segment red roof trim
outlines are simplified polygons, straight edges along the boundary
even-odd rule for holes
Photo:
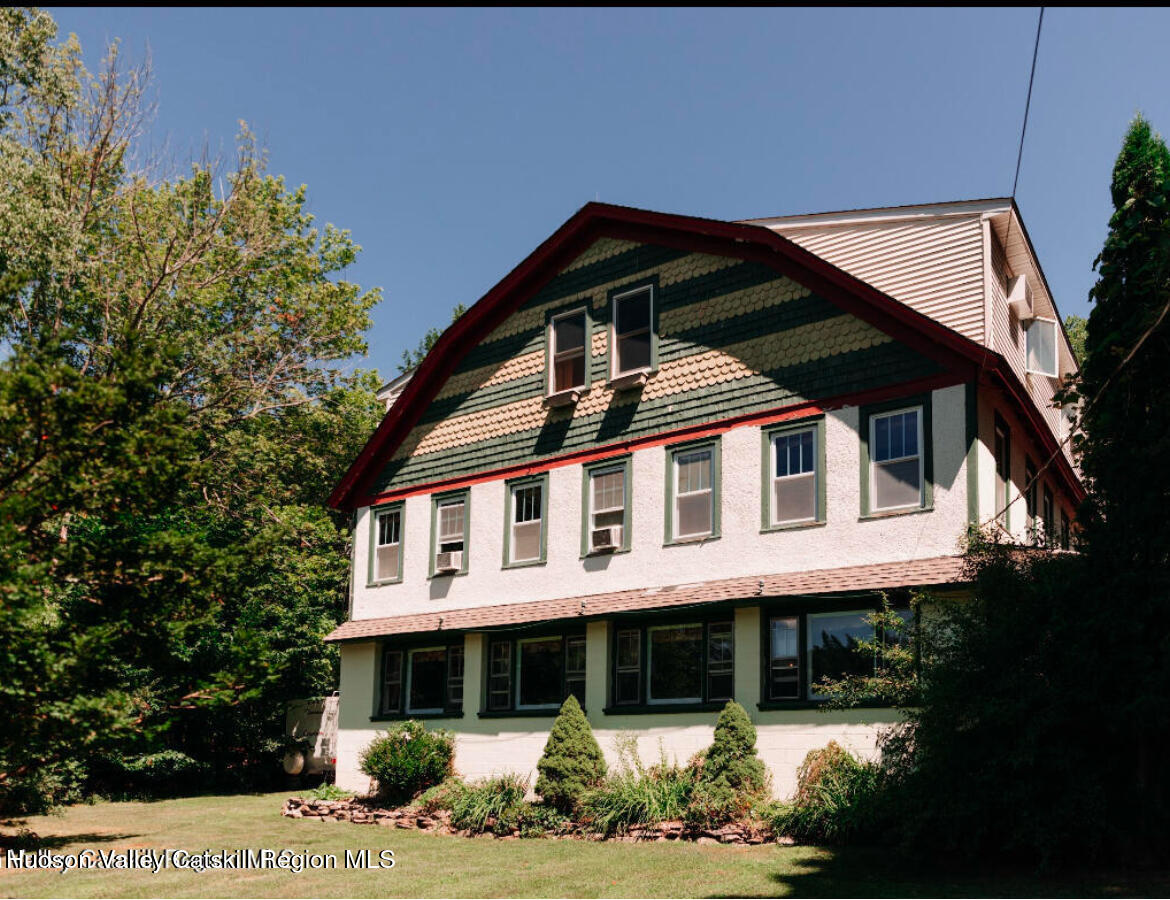
[[[649,211],[592,202],[584,206],[445,331],[327,501],[335,508],[353,508],[377,473],[378,460],[395,451],[465,353],[598,237],[609,236],[759,261],[809,287],[824,298],[953,370],[972,377],[988,353],[982,346],[884,294],[765,227]]]

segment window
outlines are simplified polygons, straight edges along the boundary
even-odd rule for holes
[[[1046,485],[1043,492],[1043,545],[1051,549],[1055,546],[1056,537],[1054,511],[1054,498],[1051,489]]]
[[[384,647],[382,657],[382,675],[379,713],[383,716],[414,715],[441,715],[462,710],[463,695],[463,645],[458,645],[418,648]]]
[[[1057,377],[1057,324],[1054,320],[1036,318],[1026,326],[1026,366],[1028,372],[1054,377]]]
[[[460,494],[434,498],[432,522],[432,558],[431,575],[461,573],[467,572],[468,556],[468,543],[467,538],[469,495],[465,492]]]
[[[615,633],[614,652],[613,706],[702,704],[721,702],[731,698],[734,692],[734,639],[732,621],[721,621],[666,624],[619,628]]]
[[[930,412],[929,395],[923,395],[919,405],[896,407],[887,406],[862,408],[860,424],[863,444],[861,504],[863,516],[881,512],[929,508],[931,503],[931,450],[929,441],[923,439],[930,434]]]
[[[1010,488],[1011,480],[1010,467],[1011,445],[1010,430],[1004,421],[997,415],[995,421],[994,444],[995,468],[995,512],[1004,529],[1010,528],[1009,521]]]
[[[768,643],[769,651],[767,677],[767,699],[775,701],[800,699],[799,654],[799,618],[795,616],[770,617],[768,625]]]
[[[702,539],[718,535],[719,518],[718,499],[718,444],[668,450],[668,472],[666,522],[666,539],[668,543]]]
[[[1037,471],[1034,463],[1029,457],[1026,461],[1025,474],[1025,502],[1027,539],[1032,545],[1037,542],[1037,505],[1038,494]]]
[[[653,368],[653,285],[641,287],[612,297],[613,311],[613,353],[611,373],[613,378]]]
[[[860,640],[872,640],[874,636],[873,626],[865,619],[873,610],[861,610],[835,613],[811,614],[807,615],[807,641],[809,661],[809,683],[810,698],[819,699],[822,695],[814,694],[816,683],[823,678],[840,678],[847,675],[874,675],[874,660],[867,659],[856,650]]]
[[[547,480],[543,477],[535,482],[530,480],[509,485],[508,521],[505,542],[505,566],[544,562],[545,556],[545,520],[547,493]]]
[[[585,674],[585,638],[579,635],[548,635],[518,638],[503,637],[493,639],[489,645],[488,709],[492,711],[541,710],[556,711],[571,692],[584,706]]]
[[[625,458],[617,461],[609,460],[588,465],[584,469],[582,508],[583,512],[582,555],[628,550],[630,546],[630,458]]]
[[[762,527],[766,528],[823,521],[822,489],[819,481],[823,467],[823,422],[813,427],[785,427],[773,430],[765,430],[764,509]]]
[[[371,562],[370,583],[394,582],[401,579],[402,554],[401,545],[403,506],[400,504],[395,507],[382,510],[375,510],[373,514],[372,536],[373,552]]]
[[[1062,507],[1060,515],[1060,545],[1062,550],[1069,550],[1071,546],[1070,525],[1070,521],[1067,513]]]
[[[587,312],[583,309],[554,317],[550,322],[549,329],[551,372],[549,391],[551,394],[587,387],[587,367],[589,352],[587,341],[589,328]]]

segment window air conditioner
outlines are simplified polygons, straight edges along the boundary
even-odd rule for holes
[[[594,529],[591,533],[591,548],[592,552],[614,551],[622,545],[622,526],[610,526],[604,528]]]
[[[435,568],[436,574],[445,574],[457,572],[462,568],[462,551],[447,551],[437,553]]]
[[[1032,291],[1026,276],[1021,274],[1010,279],[1008,283],[1007,299],[1009,308],[1019,320],[1024,321],[1034,318]]]

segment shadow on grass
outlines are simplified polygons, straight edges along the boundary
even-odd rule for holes
[[[55,849],[71,844],[87,845],[132,839],[141,835],[129,833],[73,833],[43,836],[27,830],[21,830],[11,833],[0,832],[0,848],[17,850],[34,851],[45,849]]]
[[[1044,873],[1009,867],[930,864],[878,848],[839,848],[822,851],[821,855],[803,861],[787,871],[772,873],[769,877],[777,889],[767,894],[739,896],[810,897],[973,897],[998,896],[1025,897],[1095,897],[1170,896],[1170,871],[1071,871],[1066,869]]]

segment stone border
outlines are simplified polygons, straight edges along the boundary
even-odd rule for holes
[[[444,809],[429,814],[414,806],[391,809],[376,806],[374,800],[358,798],[347,800],[309,800],[295,797],[284,801],[281,816],[319,821],[339,821],[470,837],[477,836],[468,831],[453,828],[450,823],[450,813]],[[626,833],[607,838],[611,841],[638,842],[692,841],[699,844],[760,845],[771,842],[791,844],[793,839],[785,837],[775,838],[771,833],[750,823],[733,823],[717,829],[693,830],[676,820],[662,822],[655,825],[633,826]],[[565,831],[546,831],[543,837],[555,839],[608,840],[604,836],[582,830],[576,823],[570,823]],[[519,839],[518,828],[505,835],[483,834],[501,839]]]

